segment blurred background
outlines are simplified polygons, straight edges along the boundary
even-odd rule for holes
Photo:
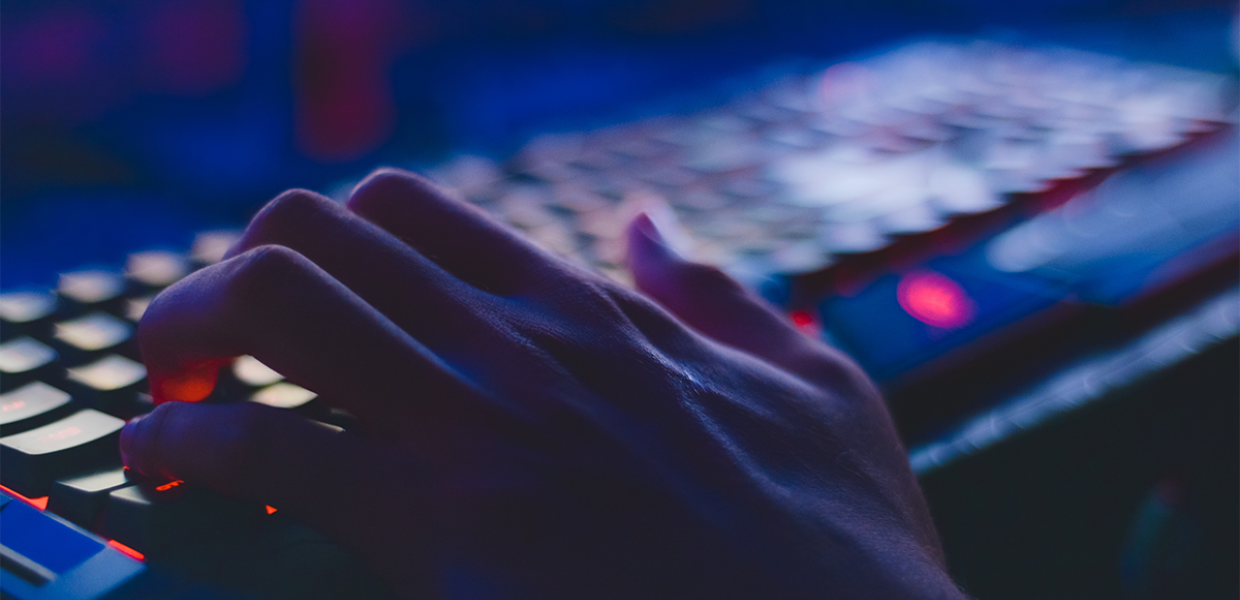
[[[198,231],[240,228],[258,207],[284,189],[301,186],[339,198],[375,165],[419,169],[531,234],[544,246],[624,280],[615,237],[635,208],[658,203],[677,217],[691,255],[720,264],[788,311],[800,326],[849,350],[886,390],[939,521],[954,575],[979,598],[1235,598],[1240,591],[1237,306],[1240,159],[1235,136],[1237,55],[1236,4],[1201,0],[838,0],[508,1],[290,0],[6,1],[1,25],[0,284],[6,290],[55,287],[58,273],[85,267],[117,269],[137,250],[190,248]]]

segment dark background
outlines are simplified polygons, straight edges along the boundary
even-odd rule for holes
[[[243,224],[260,203],[291,186],[327,191],[381,163],[417,168],[461,150],[503,156],[533,133],[619,121],[738,92],[728,80],[792,58],[827,61],[922,35],[972,35],[1061,43],[1118,55],[1216,71],[1232,69],[1228,39],[1232,6],[1225,2],[1154,0],[1007,1],[957,0],[897,0],[814,2],[805,0],[531,1],[263,0],[174,0],[74,2],[8,0],[0,27],[3,149],[0,158],[0,286],[51,285],[56,272],[92,263],[119,264],[126,253],[151,246],[185,247],[197,229]]]
[[[717,101],[743,90],[744,77],[793,59],[825,64],[925,35],[1058,43],[1128,58],[1234,74],[1233,3],[1161,0],[836,0],[510,1],[284,0],[8,1],[0,25],[0,287],[51,286],[57,272],[88,265],[119,266],[128,252],[154,247],[185,249],[196,230],[241,226],[258,206],[289,186],[331,192],[380,164],[418,168],[463,151],[504,157],[534,133],[602,125]],[[1039,432],[923,478],[955,575],[970,593],[985,598],[1236,598],[1240,501],[1236,346],[1234,338],[1134,390],[1117,394]],[[1135,524],[1148,512],[1171,542],[1134,543]],[[1142,547],[1170,554],[1142,563],[1131,556]]]

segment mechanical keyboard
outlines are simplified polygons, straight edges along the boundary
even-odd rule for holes
[[[687,235],[689,256],[719,265],[784,306],[807,328],[823,326],[883,381],[911,371],[924,359],[891,358],[855,342],[853,305],[878,288],[922,324],[918,334],[939,343],[961,328],[964,309],[950,307],[961,285],[947,275],[977,273],[966,250],[1029,221],[1029,217],[1065,205],[1118,170],[1228,129],[1227,77],[1055,48],[1024,48],[991,43],[921,42],[824,69],[784,72],[744,85],[731,101],[690,114],[666,115],[588,132],[562,132],[536,137],[506,161],[466,155],[420,170],[529,235],[537,244],[623,281],[621,233],[630,216],[654,203],[671,208]],[[135,326],[153,295],[191,272],[220,260],[237,232],[200,233],[187,252],[154,250],[132,254],[121,271],[93,268],[61,274],[54,290],[8,290],[0,296],[0,511],[4,598],[381,597],[385,592],[352,557],[271,508],[220,497],[181,481],[152,481],[123,470],[116,443],[124,421],[154,408],[134,341]],[[263,402],[347,429],[349,417],[250,357],[241,357],[224,373],[210,402]],[[941,462],[939,449],[916,454],[918,467]],[[946,255],[953,265],[924,267]]]

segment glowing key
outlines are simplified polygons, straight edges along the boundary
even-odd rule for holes
[[[931,271],[918,271],[904,276],[897,285],[897,299],[901,307],[913,317],[932,326],[947,329],[959,328],[972,322],[975,312],[975,306],[973,301],[959,284],[945,275]]]

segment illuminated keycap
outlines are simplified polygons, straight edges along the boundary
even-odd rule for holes
[[[133,385],[142,381],[146,375],[145,367],[139,363],[116,355],[109,355],[93,363],[69,370],[68,379],[100,391],[109,391],[119,389]]]
[[[145,296],[126,300],[125,314],[128,319],[134,322],[139,322],[145,313],[151,302],[155,296]]]
[[[60,343],[62,352],[70,363],[77,362],[69,355],[77,354],[84,358],[90,354],[107,350],[114,350],[132,338],[133,327],[127,323],[106,313],[95,312],[78,318],[55,324],[54,339]]]
[[[238,232],[230,230],[215,230],[200,233],[196,236],[190,252],[191,260],[202,266],[213,264],[220,262],[228,250],[241,237]]]
[[[70,395],[45,383],[36,381],[0,396],[0,435],[10,435],[38,427],[55,420],[70,408]]]
[[[190,271],[190,266],[187,260],[179,254],[165,251],[146,251],[130,255],[126,264],[126,275],[130,280],[148,288],[157,289],[166,287],[186,276]]]
[[[56,351],[29,337],[20,337],[14,340],[0,344],[0,383],[6,378],[18,378],[27,374],[34,373],[40,369],[56,361]]]
[[[125,291],[125,284],[123,278],[115,273],[97,270],[85,270],[61,274],[57,290],[61,297],[75,304],[86,307],[93,307],[103,305],[118,298]]]
[[[128,418],[143,411],[143,407],[139,400],[139,394],[145,390],[146,368],[139,363],[118,355],[108,355],[92,363],[69,369],[65,384],[76,399],[87,405],[124,418]]]
[[[314,392],[290,383],[278,383],[257,392],[251,397],[252,401],[278,408],[300,408],[315,400],[317,396]]]
[[[253,357],[248,355],[237,358],[232,367],[233,376],[242,384],[252,387],[263,387],[281,381],[283,376],[265,365]]]
[[[62,420],[25,432],[0,438],[0,484],[29,497],[45,496],[52,482],[67,476],[111,464],[119,465],[119,435],[125,421],[94,410],[84,409]]]
[[[43,294],[35,292],[14,292],[10,293],[0,294],[0,319],[15,323],[26,322],[49,315],[55,309],[55,298],[50,294]]]

